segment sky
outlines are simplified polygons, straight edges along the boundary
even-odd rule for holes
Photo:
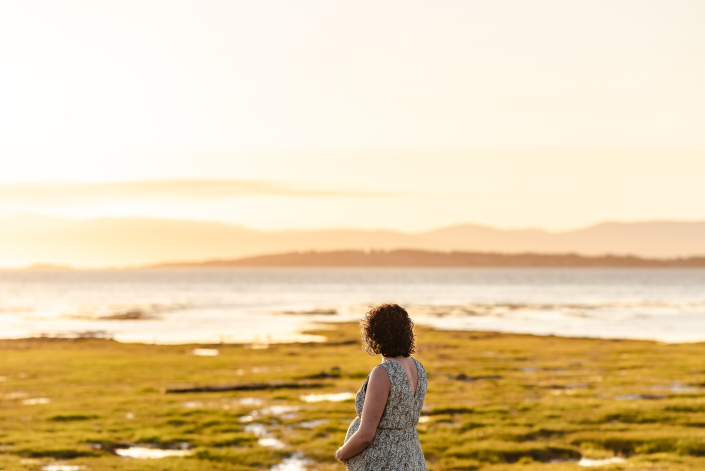
[[[0,5],[0,216],[24,213],[80,218],[136,216],[221,221],[263,229],[349,227],[417,230],[468,222],[504,227],[574,228],[606,220],[705,220],[705,53],[705,2],[677,0],[543,1],[269,1],[4,1]]]

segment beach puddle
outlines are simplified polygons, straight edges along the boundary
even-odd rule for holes
[[[266,436],[267,435],[267,431],[266,427],[262,424],[257,423],[253,423],[246,426],[245,426],[244,430],[247,432],[253,433],[256,437]]]
[[[287,446],[280,440],[274,437],[268,432],[266,427],[262,424],[257,423],[253,423],[245,426],[244,431],[252,433],[258,438],[258,445],[264,447],[276,449],[281,449]]]
[[[52,401],[48,398],[29,398],[31,399],[26,399],[22,401],[23,406],[24,405],[30,405],[47,404],[51,402]]]
[[[182,406],[186,408],[197,408],[204,407],[204,403],[201,401],[189,401],[182,403]]]
[[[299,408],[298,406],[282,405],[271,405],[273,406],[266,407],[259,410],[253,410],[247,415],[239,417],[239,421],[244,423],[251,422],[256,418],[262,416],[277,416],[285,420],[289,420],[294,418]],[[253,401],[246,401],[249,403],[255,403],[254,399]]]
[[[239,405],[251,406],[252,407],[262,406],[263,402],[260,398],[245,397],[240,399],[231,399],[223,398],[219,400],[204,401],[198,400],[188,401],[181,403],[181,406],[185,408],[221,408],[225,410],[228,410]],[[255,410],[253,415],[257,415]]]
[[[43,466],[39,469],[42,471],[79,471],[86,468],[83,466],[76,465],[56,464],[51,464],[49,465]]]
[[[12,400],[17,399],[23,399],[28,397],[30,395],[26,392],[22,391],[14,391],[16,392],[11,392],[4,395],[3,398]]]
[[[270,468],[270,471],[306,471],[306,466],[309,462],[309,460],[304,459],[302,453],[297,453],[286,459],[284,459],[281,463]]]
[[[118,456],[139,459],[158,459],[168,457],[182,457],[191,455],[193,451],[186,449],[164,449],[152,448],[137,446],[126,448],[119,448],[114,451]]]
[[[299,427],[305,428],[309,428],[311,429],[324,424],[328,423],[330,421],[327,419],[318,419],[314,420],[308,421],[303,421],[298,424]]]
[[[196,348],[191,351],[191,354],[195,356],[218,356],[220,352],[219,351],[218,349],[202,348]]]
[[[343,393],[329,394],[316,394],[304,395],[300,396],[300,399],[305,402],[323,402],[321,401],[339,402],[344,401],[355,398],[355,394],[347,392]]]
[[[282,449],[287,446],[281,441],[273,437],[263,437],[258,439],[258,446],[265,447],[275,449]]]
[[[245,398],[240,398],[238,402],[242,405],[252,406],[254,407],[261,406],[263,402],[260,398],[250,397],[243,397]]]
[[[268,407],[262,408],[259,412],[259,414],[264,415],[272,415],[281,416],[290,414],[299,410],[299,407],[295,406],[283,405],[273,405]]]
[[[621,457],[613,457],[611,458],[601,459],[597,459],[581,458],[578,462],[578,466],[587,467],[608,465],[609,464],[617,464],[626,462],[626,459]]]

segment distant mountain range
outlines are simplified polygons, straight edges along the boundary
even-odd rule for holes
[[[231,260],[216,260],[197,263],[175,263],[155,265],[154,267],[197,267],[208,268],[231,267],[705,267],[705,257],[697,257],[666,259],[650,259],[631,256],[583,256],[575,254],[505,254],[482,252],[437,252],[414,250],[393,250],[391,251],[357,251],[297,252],[249,257]]]
[[[559,254],[574,253],[585,255],[629,255],[654,258],[705,256],[705,221],[696,222],[657,221],[632,223],[608,222],[570,231],[552,232],[539,229],[504,230],[473,224],[458,225],[422,232],[346,229],[262,231],[223,223],[133,218],[74,220],[33,216],[0,217],[0,265],[16,265],[36,263],[48,263],[98,266],[113,265],[139,265],[178,261],[195,261],[233,259],[258,255],[305,251],[386,250],[410,249],[443,252],[455,251],[474,252]]]

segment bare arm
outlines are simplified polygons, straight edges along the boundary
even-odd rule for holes
[[[372,442],[385,407],[391,388],[391,383],[387,372],[383,366],[379,365],[371,373],[367,388],[361,419],[361,424],[359,428],[341,448],[336,452],[336,456],[339,460],[344,461],[356,455],[362,451]]]

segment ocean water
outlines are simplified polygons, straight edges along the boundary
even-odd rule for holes
[[[398,269],[376,268],[329,268],[237,269],[99,270],[0,270],[0,338],[18,338],[41,335],[56,336],[100,335],[127,342],[172,343],[244,342],[258,344],[288,341],[316,341],[322,338],[305,332],[320,328],[320,323],[358,320],[370,306],[382,302],[396,302],[407,308],[415,322],[444,329],[479,330],[584,337],[652,339],[667,342],[705,341],[705,269],[482,269],[448,268]]]

